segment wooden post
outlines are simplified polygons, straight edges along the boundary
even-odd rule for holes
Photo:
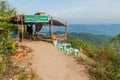
[[[51,25],[49,25],[49,36],[51,36]]]
[[[21,25],[22,32],[21,37],[22,35],[21,41],[22,43],[23,39],[23,15],[21,15],[21,23],[22,27]]]
[[[24,25],[24,34],[26,34],[26,25]]]
[[[65,27],[65,39],[67,39],[67,27]]]
[[[67,27],[66,25],[65,28],[65,39],[67,39]],[[66,24],[67,25],[67,21]]]
[[[51,25],[50,25],[51,37],[53,36],[53,24],[52,15],[51,18]]]

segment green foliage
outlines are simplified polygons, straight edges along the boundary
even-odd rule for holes
[[[6,71],[6,70],[10,63],[9,58],[12,53],[13,55],[13,50],[15,49],[14,44],[15,43],[11,43],[11,26],[12,26],[14,25],[10,23],[10,17],[14,15],[15,15],[16,12],[15,9],[11,8],[9,8],[9,6],[7,2],[5,1],[0,0],[0,27],[2,30],[0,33],[0,55],[2,55],[2,59],[4,59],[0,61],[0,74]]]
[[[84,52],[87,56],[94,57],[95,57],[95,53],[94,55],[96,49],[94,45],[91,44],[81,40],[68,40],[70,39],[66,40],[66,42],[71,43],[72,47],[75,48],[80,49],[81,47],[84,51]]]
[[[117,42],[120,43],[120,34],[118,34],[118,35],[112,38],[111,43],[115,42],[116,44]]]
[[[98,47],[97,53],[96,51],[97,56],[98,57],[94,58],[95,63],[90,65],[89,72],[90,70],[90,74],[91,74],[93,79],[96,80],[119,80],[120,78],[117,76],[120,72],[120,55],[116,53],[116,50],[114,46],[112,45],[108,45],[110,46],[103,46],[99,48]]]
[[[28,65],[32,65],[32,62],[28,62]]]
[[[51,39],[51,36],[44,36],[44,39]]]
[[[116,49],[117,49],[114,44],[107,43],[107,46],[106,44],[104,45],[100,45],[97,47],[87,42],[83,41],[79,39],[72,38],[72,40],[69,36],[69,39],[65,42],[71,43],[73,48],[77,48],[78,49],[82,48],[84,50],[84,54],[88,56],[91,60],[93,60],[92,64],[91,61],[90,61],[86,59],[84,59],[80,57],[78,60],[79,63],[84,65],[86,66],[87,64],[87,67],[91,76],[92,80],[120,80],[120,54],[117,53]]]
[[[11,38],[11,26],[12,26],[14,25],[9,22],[10,21],[10,17],[14,15],[15,15],[16,11],[12,8],[9,8],[9,4],[8,6],[7,2],[3,1],[0,0],[0,28],[4,29],[2,31],[2,33],[0,33],[0,54],[8,52],[7,50],[8,50]]]
[[[111,36],[99,35],[92,34],[88,33],[69,33],[68,36],[69,39],[79,39],[87,42],[93,44],[97,46],[105,44],[108,44],[110,41],[112,37]]]
[[[105,44],[109,44],[109,43],[112,38],[112,36],[102,35],[97,35],[89,33],[79,33],[74,32],[66,34],[69,36],[67,36],[69,40],[81,40],[94,45],[97,46],[104,45]],[[64,34],[64,32],[57,31],[57,32],[54,33],[56,34]]]
[[[27,76],[26,78],[27,74],[21,74],[18,79],[19,80],[26,80],[27,78]]]
[[[0,61],[0,73],[5,72],[6,66],[6,62],[4,61]]]
[[[32,70],[29,72],[27,72],[23,69],[21,69],[17,71],[14,72],[19,75],[18,80],[37,80],[37,76],[35,72]]]
[[[98,58],[101,62],[103,59],[103,61],[107,60],[111,60],[109,59],[111,58],[116,54],[118,54],[114,51],[116,50],[114,46],[112,45],[108,45],[110,46],[102,46],[98,48],[97,53],[97,58],[98,56],[97,60]]]
[[[77,60],[80,64],[85,65],[90,65],[91,63],[91,61],[89,59],[81,57],[80,56]]]
[[[10,21],[10,17],[16,14],[16,12],[14,8],[10,8],[6,1],[0,0],[0,29],[1,27],[2,31],[0,31],[0,80],[3,79],[1,80],[5,79],[3,80],[9,80],[8,78],[12,79],[10,78],[13,77],[13,74],[17,75],[19,77],[18,80],[25,80],[29,78],[30,80],[33,80],[34,76],[35,78],[35,73],[33,73],[33,70],[30,74],[31,78],[28,77],[30,76],[24,71],[26,70],[22,69],[19,70],[17,66],[17,69],[15,68],[14,67],[9,59],[10,59],[10,56],[13,55],[13,51],[16,49],[15,44],[15,43],[11,41],[11,31],[15,25],[11,24]]]
[[[16,14],[16,12],[15,8],[10,8],[8,3],[6,1],[0,0],[0,21],[4,21],[2,22],[6,21],[5,22],[10,20],[10,17]]]

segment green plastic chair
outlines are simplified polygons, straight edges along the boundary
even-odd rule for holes
[[[70,53],[72,53],[73,49],[74,48],[70,47]]]
[[[64,48],[62,45],[59,45],[58,48],[59,52],[61,49],[63,52]]]
[[[71,44],[67,43],[62,43],[61,45],[63,46],[63,50],[65,50],[67,47],[68,46],[72,47],[71,46]]]
[[[67,54],[72,54],[73,50],[73,48],[71,46],[70,48],[66,48],[64,52]]]
[[[77,49],[73,49],[73,54],[74,56],[78,56],[79,54],[79,50]]]
[[[70,52],[70,48],[66,48],[64,51],[65,54],[72,54]]]
[[[61,46],[61,44],[56,44],[56,48],[57,47]]]

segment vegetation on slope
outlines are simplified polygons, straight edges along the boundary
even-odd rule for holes
[[[68,33],[68,36],[69,40],[81,40],[94,45],[97,46],[107,44],[105,45],[109,44],[112,38],[112,36],[103,35],[99,35],[88,33],[81,33],[71,32],[73,33]],[[58,31],[56,32],[54,33],[56,34],[63,34],[63,32]]]
[[[33,77],[35,76],[35,73],[33,71],[28,73],[31,75],[26,74],[25,70],[24,69],[20,69],[15,63],[13,66],[13,63],[10,58],[13,54],[14,55],[16,48],[15,43],[13,42],[11,37],[13,36],[11,36],[12,32],[12,28],[16,25],[11,24],[10,22],[10,18],[14,15],[16,14],[16,10],[14,8],[10,8],[7,2],[3,0],[0,0],[0,80],[12,80],[10,79],[15,80],[28,80],[28,79],[30,80],[30,78],[31,77],[32,79],[31,80],[34,80]],[[16,79],[14,75],[18,76],[17,77]]]
[[[87,65],[87,68],[91,76],[91,80],[120,80],[120,55],[117,51],[118,47],[116,47],[116,44],[112,43],[110,43],[111,39],[107,39],[109,40],[104,42],[108,42],[103,44],[105,45],[101,44],[103,45],[100,44],[98,42],[97,46],[98,44],[100,45],[97,47],[93,44],[96,44],[96,40],[100,40],[94,37],[88,37],[86,36],[90,34],[85,34],[86,39],[88,39],[88,40],[92,38],[94,40],[93,42],[95,43],[91,44],[89,41],[85,40],[78,39],[79,37],[80,33],[79,36],[78,33],[74,33],[73,36],[71,32],[71,35],[69,35],[67,42],[71,43],[74,48],[78,48],[78,49],[82,48],[84,52],[83,53],[90,58],[93,62],[88,61],[86,58],[86,60],[82,60],[84,59],[80,57],[78,60],[80,64],[83,63],[81,64],[85,63],[83,64]],[[112,42],[116,41],[119,42],[119,34],[118,36],[112,39]],[[78,35],[77,37],[78,37],[77,39],[75,35],[75,34]],[[117,44],[119,44],[118,42]]]
[[[0,29],[1,27],[0,36],[0,58],[1,56],[0,65],[0,73],[1,73],[5,72],[7,68],[10,63],[9,57],[10,57],[11,54],[12,56],[13,51],[15,48],[14,43],[11,43],[11,29],[12,23],[11,25],[9,21],[11,16],[15,15],[16,12],[15,9],[11,8],[9,8],[9,5],[4,1],[2,1],[0,0]]]
[[[110,41],[112,37],[110,36],[102,35],[98,35],[87,33],[69,33],[68,35],[69,39],[78,39],[88,42],[97,46],[99,45],[108,44]]]

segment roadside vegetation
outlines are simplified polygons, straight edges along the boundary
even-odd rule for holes
[[[11,8],[9,4],[5,1],[4,0],[0,0],[0,80],[29,80],[27,79],[32,80],[34,80],[34,78],[36,75],[34,71],[30,69],[29,71],[31,72],[27,73],[25,72],[27,72],[26,69],[27,68],[20,68],[16,63],[15,65],[13,61],[11,61],[11,57],[17,54],[15,51],[20,47],[16,47],[16,43],[13,41],[12,36],[12,29],[16,27],[17,26],[10,23],[10,18],[15,15],[16,15],[16,11],[15,8]],[[28,64],[27,66],[29,67],[30,65]]]
[[[118,51],[118,48],[120,47],[116,46],[116,44],[119,45],[120,43],[120,36],[118,35],[111,40],[111,44],[110,41],[108,45],[108,43],[103,45],[100,45],[96,44],[99,46],[97,46],[94,44],[89,43],[77,38],[71,38],[70,34],[69,37],[67,38],[69,38],[66,42],[70,43],[73,45],[71,46],[78,49],[82,49],[83,50],[83,54],[87,56],[89,59],[86,58],[85,60],[83,57],[78,58],[77,62],[78,61],[81,64],[85,65],[88,70],[88,71],[91,76],[91,80],[120,80],[120,51]],[[73,34],[72,36],[73,37]],[[75,37],[75,34],[74,36]]]
[[[11,28],[12,24],[10,24],[9,20],[10,22],[10,17],[16,14],[16,13],[15,9],[11,8],[9,8],[9,4],[8,6],[7,2],[3,1],[0,0],[0,30],[1,28],[0,33],[0,59],[1,57],[0,64],[0,73],[6,72],[6,71],[10,64],[11,65],[12,64],[9,59],[10,56],[13,55],[13,54],[15,47],[13,42],[11,42]]]

